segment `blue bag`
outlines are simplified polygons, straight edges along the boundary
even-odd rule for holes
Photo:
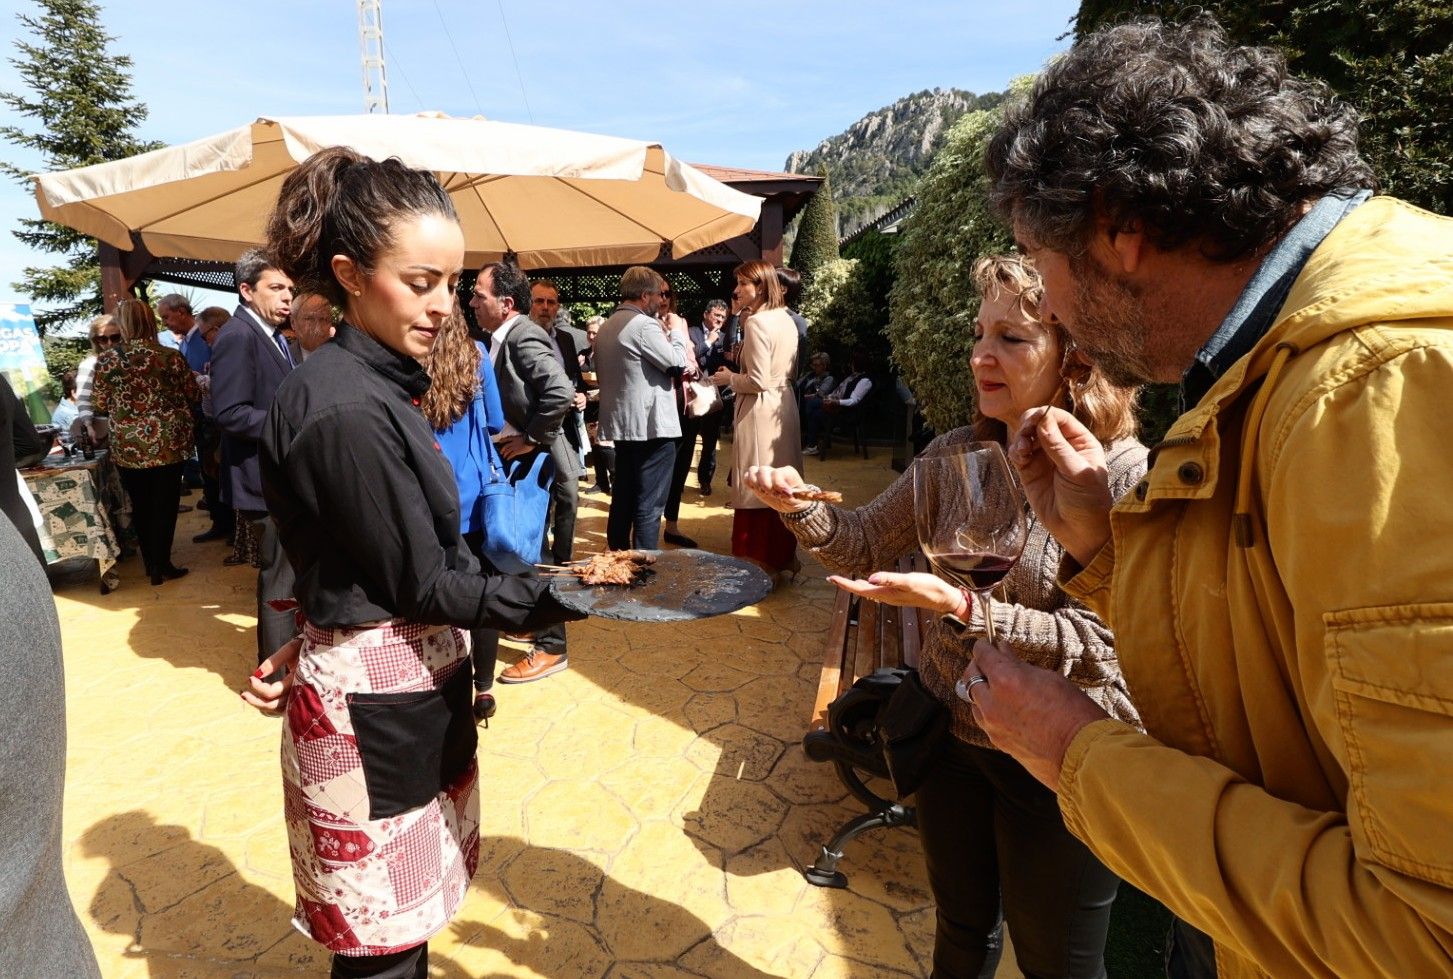
[[[493,443],[481,432],[478,437],[483,444],[480,448],[488,464],[481,468],[480,506],[484,533],[483,549],[486,555],[505,553],[531,566],[540,559],[555,467],[549,453],[541,450],[505,463]]]

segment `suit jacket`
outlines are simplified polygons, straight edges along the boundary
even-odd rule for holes
[[[599,437],[615,440],[640,441],[657,438],[677,438],[682,434],[675,392],[675,381],[686,365],[686,338],[684,333],[665,334],[661,322],[632,305],[622,304],[602,326],[597,339],[595,360],[600,388]]]
[[[575,479],[582,471],[578,454],[568,439],[562,436],[562,427],[572,407],[575,386],[557,358],[554,346],[545,331],[522,314],[517,314],[510,324],[495,362],[496,378],[506,420],[535,443],[547,448],[555,464],[557,479]],[[567,351],[561,342],[567,365],[575,364],[574,377],[580,377],[572,343]]]
[[[212,352],[211,395],[216,422],[223,433],[223,458],[233,506],[238,509],[260,511],[267,509],[262,490],[258,453],[265,420],[279,386],[301,359],[300,349],[292,347],[293,365],[289,363],[277,346],[261,333],[253,317],[241,305],[219,332]]]

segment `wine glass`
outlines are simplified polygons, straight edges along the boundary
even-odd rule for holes
[[[1027,533],[1025,497],[999,443],[984,441],[938,449],[920,456],[913,463],[915,518],[920,547],[937,574],[971,591],[982,604],[986,639],[996,641],[989,592],[1004,578],[1022,555]]]

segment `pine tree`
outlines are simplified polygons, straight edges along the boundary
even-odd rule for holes
[[[158,146],[137,141],[132,129],[146,118],[146,108],[131,98],[130,58],[110,53],[106,46],[115,39],[102,30],[99,5],[89,0],[36,0],[38,15],[19,15],[18,20],[35,40],[16,40],[18,55],[10,60],[22,77],[29,92],[0,92],[0,100],[20,115],[37,120],[41,128],[31,133],[17,126],[0,126],[0,136],[15,146],[39,154],[46,170],[64,170],[126,157]],[[28,247],[61,256],[61,264],[48,268],[26,267],[23,280],[12,285],[38,305],[33,316],[42,334],[51,326],[100,314],[102,301],[95,239],[40,219],[20,219],[21,229],[11,232]],[[29,186],[30,171],[11,162],[0,162],[0,171]]]
[[[809,200],[801,215],[793,245],[790,266],[802,275],[805,284],[810,284],[816,271],[828,263],[840,258],[837,230],[837,213],[828,174],[825,168],[821,171],[822,184]]]

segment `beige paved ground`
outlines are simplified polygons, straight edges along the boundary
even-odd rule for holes
[[[433,976],[630,977],[634,979],[925,975],[933,916],[912,831],[879,832],[849,848],[850,891],[818,890],[798,873],[828,831],[852,812],[828,768],[806,762],[798,743],[812,696],[832,598],[819,566],[810,561],[799,583],[738,614],[685,626],[632,626],[596,621],[570,626],[571,670],[543,682],[498,690],[500,713],[481,739],[483,857],[470,897],[451,927],[433,942]],[[107,977],[326,976],[326,956],[288,926],[292,902],[277,765],[279,723],[244,708],[235,693],[254,664],[252,572],[220,565],[221,545],[191,545],[202,514],[181,521],[175,558],[194,573],[156,589],[145,583],[135,560],[122,567],[123,588],[102,598],[91,580],[58,582],[57,597],[65,639],[69,722],[66,872],[73,896]],[[811,469],[815,480],[844,490],[850,503],[868,499],[892,478],[884,449],[866,463],[843,456]],[[711,506],[699,505],[692,475],[682,527],[708,549],[727,550],[730,521],[720,486]],[[588,497],[581,506],[580,550],[602,547],[605,497]]]

